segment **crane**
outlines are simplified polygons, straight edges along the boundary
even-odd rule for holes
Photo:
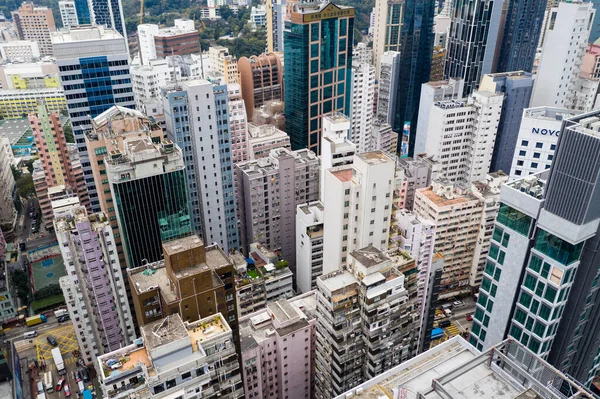
[[[143,24],[144,8],[144,0],[140,0],[140,25]]]

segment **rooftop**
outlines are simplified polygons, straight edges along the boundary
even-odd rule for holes
[[[377,150],[379,151],[363,152],[365,153],[356,154],[356,156],[364,161],[369,164],[377,164],[390,162],[394,162],[394,159],[387,154],[383,151]]]
[[[28,118],[21,119],[14,119],[4,120],[0,121],[0,136],[6,137],[10,142],[11,146],[17,145],[24,140],[31,146],[33,142],[32,140],[30,141],[24,138],[24,136],[32,136],[32,132],[30,123]]]
[[[389,259],[383,252],[371,245],[364,248],[352,251],[350,255],[364,266],[367,267],[371,267],[382,263],[389,260]]]
[[[577,115],[581,113],[574,110],[569,110],[564,108],[550,107],[543,106],[541,107],[528,108],[524,110],[523,117],[539,119],[548,120],[553,120],[560,121]]]
[[[351,181],[353,173],[352,168],[351,166],[345,169],[334,171],[330,171],[330,173],[342,182],[347,182]]]
[[[185,252],[193,248],[196,248],[204,245],[203,241],[199,237],[198,235],[193,235],[191,236],[185,237],[175,240],[163,243],[163,252],[168,255],[173,255],[181,252]]]
[[[443,207],[455,205],[465,203],[470,201],[471,199],[465,196],[458,196],[455,198],[448,198],[436,194],[431,187],[427,188],[423,188],[416,191],[421,193],[429,200],[439,207]]]
[[[378,399],[399,396],[408,399],[440,399],[444,398],[465,399],[502,399],[535,398],[561,399],[574,398],[593,398],[583,388],[535,355],[519,343],[510,339],[499,344],[485,352],[480,353],[462,338],[457,336],[385,372],[338,397],[338,399],[346,398],[351,394],[358,399]],[[533,374],[525,370],[537,370]]]
[[[143,338],[147,350],[150,351],[163,345],[179,340],[188,336],[188,331],[178,313],[140,327],[140,332]]]
[[[51,32],[53,44],[59,44],[72,42],[91,41],[115,39],[123,39],[123,36],[118,32],[112,29],[99,26],[83,25],[85,26],[81,26],[61,29],[56,32]]]

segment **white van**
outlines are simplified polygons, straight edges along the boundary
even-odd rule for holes
[[[84,381],[79,381],[78,384],[78,388],[81,394],[83,395],[83,391],[85,390],[85,386],[83,382]]]
[[[37,384],[37,393],[40,394],[45,392],[44,385],[43,381],[39,381]]]
[[[23,335],[25,339],[37,337],[38,334],[37,331],[30,331],[23,334]]]

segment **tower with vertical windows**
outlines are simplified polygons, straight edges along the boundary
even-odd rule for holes
[[[354,20],[355,11],[353,7],[341,6],[330,3],[307,3],[295,5],[290,24],[284,33],[284,57],[285,61],[284,88],[286,130],[290,137],[293,150],[308,148],[319,155],[322,132],[322,116],[332,112],[340,112],[349,116],[351,105],[352,55]]]

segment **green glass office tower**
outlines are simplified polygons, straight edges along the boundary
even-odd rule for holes
[[[321,121],[323,115],[337,111],[349,116],[351,106],[352,58],[354,19],[354,8],[336,5],[332,3],[320,4],[316,3],[296,4],[289,24],[284,33],[284,57],[285,61],[284,88],[286,130],[291,139],[292,150],[307,148],[319,154],[322,128]]]
[[[192,234],[186,174],[181,150],[171,142],[156,144],[146,137],[136,137],[124,143],[125,153],[111,153],[106,159],[106,168],[118,221],[128,268],[140,266],[146,261],[151,263],[162,259],[162,242],[179,238]]]

